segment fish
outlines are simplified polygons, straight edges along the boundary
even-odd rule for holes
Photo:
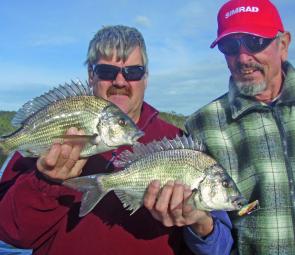
[[[95,154],[104,152],[115,149],[122,145],[133,145],[144,133],[136,125],[128,115],[111,102],[100,97],[94,96],[91,88],[88,83],[84,84],[81,81],[73,82],[58,86],[38,97],[34,98],[23,105],[17,112],[12,120],[12,124],[17,127],[16,131],[0,137],[0,146],[3,154],[8,154],[15,151],[19,151],[24,157],[38,157],[47,151],[53,143],[62,143],[66,142],[83,143],[84,146],[79,157],[84,158]],[[71,127],[75,127],[84,131],[86,135],[65,135],[67,130]]]
[[[191,137],[185,136],[177,136],[171,140],[164,138],[162,140],[150,142],[146,145],[138,142],[132,147],[133,152],[126,150],[119,154],[117,158],[114,162],[114,165],[123,170],[110,173],[106,173],[90,175],[72,178],[64,181],[62,184],[83,193],[80,207],[79,216],[82,217],[89,213],[101,200],[107,193],[113,191],[121,201],[124,208],[130,211],[130,215],[136,212],[143,204],[143,199],[147,186],[154,180],[160,180],[161,186],[170,181],[180,181],[184,184],[189,185],[193,192],[188,202],[198,209],[207,211],[218,210],[232,211],[241,209],[248,201],[241,194],[233,180],[217,161],[204,152],[204,145]]]

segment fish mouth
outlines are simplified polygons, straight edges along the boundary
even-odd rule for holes
[[[242,196],[232,196],[231,198],[232,204],[235,208],[239,210],[240,209],[247,204],[248,204],[248,201]]]

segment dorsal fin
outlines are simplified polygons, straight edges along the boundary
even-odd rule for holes
[[[186,136],[184,135],[180,137],[176,136],[173,140],[169,140],[165,137],[160,141],[154,141],[145,145],[141,143],[136,143],[133,147],[133,153],[128,150],[126,150],[119,154],[117,159],[114,161],[114,165],[121,168],[126,166],[137,160],[156,152],[173,150],[180,149],[188,149],[200,151],[205,151],[205,147],[201,142],[197,140],[193,140],[191,136]]]
[[[35,98],[29,101],[22,106],[17,112],[11,122],[12,125],[16,127],[23,125],[26,119],[33,115],[45,107],[53,103],[70,97],[79,96],[92,96],[93,92],[87,81],[84,85],[80,80],[71,82],[70,84],[66,83],[50,90],[42,95]]]

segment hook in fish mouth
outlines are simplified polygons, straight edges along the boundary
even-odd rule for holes
[[[232,196],[231,199],[232,203],[235,208],[239,210],[240,209],[247,204],[248,204],[248,201],[242,196]]]

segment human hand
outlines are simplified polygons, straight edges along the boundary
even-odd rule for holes
[[[81,173],[83,167],[88,159],[79,159],[81,150],[85,144],[79,143],[71,143],[66,141],[62,144],[54,143],[46,154],[39,157],[37,161],[37,169],[46,177],[50,179],[60,181],[79,176]],[[71,128],[67,131],[66,135],[83,135],[84,133],[83,131],[79,131],[75,128]]]
[[[213,220],[209,213],[207,212],[195,209],[193,206],[187,203],[189,198],[192,194],[191,188],[187,186],[178,181],[169,181],[160,189],[160,181],[154,180],[156,181],[151,182],[146,191],[144,198],[144,205],[151,213],[154,218],[162,223],[166,227],[176,226],[180,227],[185,226],[191,226],[196,233],[201,236],[205,236],[209,234],[213,229]]]

